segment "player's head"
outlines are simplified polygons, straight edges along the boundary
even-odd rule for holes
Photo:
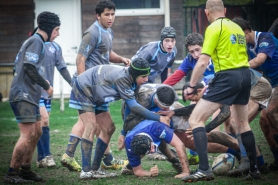
[[[138,85],[141,85],[147,82],[148,80],[148,76],[150,73],[150,66],[148,61],[142,58],[135,58],[131,63],[129,69],[129,73],[131,76],[134,82],[137,82]]]
[[[201,54],[202,50],[203,40],[203,36],[201,34],[197,33],[192,33],[188,35],[187,36],[185,39],[185,46],[188,51],[194,59],[198,60]]]
[[[158,107],[162,109],[163,110],[168,109],[174,102],[176,98],[176,94],[173,88],[169,86],[165,85],[166,86],[161,86],[157,88],[155,96],[155,101]]]
[[[240,26],[243,31],[245,35],[246,39],[246,42],[249,43],[254,43],[254,33],[251,26],[249,22],[240,17],[236,17],[231,20],[238,25]]]
[[[205,13],[209,22],[211,23],[215,21],[216,18],[220,17],[224,17],[226,12],[226,8],[224,8],[224,5],[222,0],[207,0],[206,5]]]
[[[189,99],[187,99],[186,96],[189,95],[191,95],[187,93],[187,89],[190,85],[190,83],[188,82],[183,86],[182,91],[182,95],[184,103],[187,100],[195,101],[199,101],[201,98],[203,94],[202,91],[204,87],[204,84],[200,82],[197,83],[193,89],[194,89],[193,94],[192,92],[193,96]]]
[[[172,27],[164,27],[161,31],[160,38],[162,46],[162,48],[164,51],[169,53],[172,52],[173,48],[175,47],[176,41],[176,32],[174,28]]]
[[[160,36],[160,40],[162,41],[166,38],[176,38],[176,32],[174,28],[169,26],[170,27],[166,27],[162,28]]]
[[[250,33],[252,30],[252,28],[248,21],[247,21],[240,17],[236,17],[231,20],[242,28],[242,30],[248,30]]]
[[[96,14],[100,16],[102,12],[103,13],[105,9],[106,8],[110,10],[114,10],[114,12],[116,8],[114,3],[112,1],[108,0],[100,0],[95,9]]]
[[[51,41],[55,39],[51,37],[53,30],[61,24],[60,21],[59,17],[54,13],[46,11],[44,11],[38,15],[37,20],[38,28],[43,31],[47,33],[48,38],[47,41]],[[59,31],[58,33],[57,37],[59,35]]]
[[[144,133],[140,133],[140,134],[134,136],[132,140],[130,145],[131,149],[132,152],[138,155],[145,155],[151,152],[151,148],[153,140],[152,140],[150,136]]]
[[[113,23],[115,19],[115,5],[112,1],[108,0],[101,0],[97,5],[95,9],[96,13],[96,17],[98,21],[98,22],[104,29],[108,29],[108,28],[112,27]]]

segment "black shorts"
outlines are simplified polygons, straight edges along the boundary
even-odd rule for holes
[[[10,102],[10,105],[13,111],[15,116],[18,123],[34,123],[41,120],[41,116],[40,114],[39,107],[38,107],[35,105],[25,101],[20,101],[16,102]]]
[[[244,105],[248,104],[249,99],[250,95],[251,83],[251,77],[250,70],[247,68],[241,68],[237,69],[229,70],[218,72],[215,75],[215,76],[209,84],[208,87],[207,91],[203,96],[202,98],[209,101],[222,104],[230,105],[235,104]]]

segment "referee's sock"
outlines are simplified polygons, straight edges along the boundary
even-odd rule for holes
[[[246,150],[250,163],[250,171],[253,172],[257,170],[257,163],[256,154],[255,139],[254,135],[252,131],[252,130],[245,132],[241,134],[241,136],[242,142]]]
[[[208,141],[206,131],[204,127],[198,127],[192,130],[192,131],[194,139],[194,143],[196,148],[196,152],[198,153],[199,159],[199,169],[205,171],[209,169],[208,154],[207,149],[207,145]]]

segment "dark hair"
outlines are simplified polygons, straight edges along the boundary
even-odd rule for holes
[[[105,8],[108,8],[109,10],[113,9],[115,11],[116,8],[114,3],[112,1],[108,0],[100,0],[95,9],[96,14],[101,15],[101,13],[103,13]]]
[[[130,145],[131,149],[132,152],[138,155],[144,155],[151,150],[151,143],[152,141],[148,136],[144,135],[135,135],[132,140]]]
[[[193,45],[197,45],[202,46],[203,44],[203,36],[201,34],[197,33],[191,33],[190,35],[189,33],[185,39],[185,46],[188,51],[188,46]]]
[[[197,90],[201,88],[204,88],[204,84],[200,82],[198,82],[194,87],[194,89],[193,94],[197,94]],[[190,85],[190,82],[188,82],[183,86],[182,91],[182,97],[184,102],[186,102],[186,99],[184,97],[184,90],[188,88],[187,87],[191,86]]]
[[[243,31],[245,30],[249,30],[251,33],[252,29],[252,28],[249,22],[240,17],[236,17],[232,19],[232,21],[241,27]]]
[[[159,104],[160,103],[161,103],[166,106],[170,106],[174,103],[176,96],[176,94],[173,88],[167,85],[163,86],[161,86],[157,88],[156,92]]]

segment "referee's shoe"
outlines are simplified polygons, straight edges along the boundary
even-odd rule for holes
[[[210,167],[209,169],[205,171],[203,170],[198,169],[195,173],[188,176],[183,177],[182,180],[182,181],[186,182],[190,182],[205,181],[209,181],[214,179],[214,176],[212,171]]]

